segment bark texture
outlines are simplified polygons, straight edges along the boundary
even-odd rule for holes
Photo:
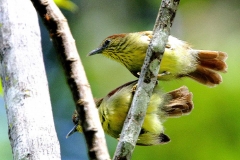
[[[153,31],[153,37],[148,47],[145,60],[143,65],[137,86],[137,89],[133,98],[132,104],[127,117],[124,123],[119,142],[113,159],[117,160],[121,159],[122,160],[130,160],[137,141],[146,113],[147,107],[154,87],[157,83],[157,77],[160,67],[161,60],[163,55],[168,37],[170,33],[170,29],[174,18],[176,13],[177,7],[180,1],[181,0],[162,0],[158,15],[155,24]]]
[[[60,148],[55,129],[53,119],[49,93],[47,80],[43,61],[40,37],[40,33],[37,15],[32,4],[29,0],[1,0],[0,5],[0,70],[4,92],[5,106],[8,120],[9,136],[13,154],[13,159],[35,160],[42,159],[60,159]]]
[[[47,28],[49,32],[49,34],[58,53],[63,67],[64,68],[67,80],[73,96],[74,101],[76,105],[76,110],[80,116],[81,124],[83,128],[83,132],[87,143],[88,149],[88,154],[90,159],[110,159],[107,148],[105,137],[100,121],[98,114],[98,111],[95,105],[90,87],[82,64],[73,38],[71,33],[66,19],[56,5],[52,0],[31,0],[34,6],[41,17]]]

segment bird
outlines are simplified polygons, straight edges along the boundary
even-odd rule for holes
[[[194,80],[200,83],[210,87],[214,87],[222,82],[222,78],[219,72],[223,73],[227,72],[227,67],[226,60],[228,56],[225,52],[217,51],[204,50],[200,50],[192,49],[188,43],[178,39],[170,35],[166,44],[164,53],[160,64],[160,68],[158,76],[158,80],[167,81],[184,77],[189,77]],[[140,32],[116,34],[109,36],[103,40],[99,47],[88,54],[90,56],[97,54],[101,54],[122,64],[131,72],[134,76],[139,77],[149,43],[153,36],[152,31],[144,31]]]
[[[181,87],[175,90],[165,93],[160,88],[157,84],[153,90],[153,92],[149,102],[144,121],[137,141],[137,145],[145,146],[149,146],[161,144],[164,144],[170,141],[170,139],[164,132],[163,122],[168,118],[175,117],[179,117],[183,115],[188,115],[192,110],[194,106],[192,100],[192,94],[186,86]],[[137,84],[136,80],[124,84],[108,93],[105,97],[95,100],[96,106],[98,109],[99,116],[103,129],[105,133],[117,139],[120,137],[121,131],[123,127],[124,121],[127,115],[130,108],[132,99],[135,92],[132,91],[132,87]],[[68,133],[66,137],[68,137],[76,132],[82,132],[81,122],[78,113],[75,111],[72,117],[73,122],[75,125],[72,130]]]

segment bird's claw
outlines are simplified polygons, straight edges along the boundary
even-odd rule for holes
[[[131,92],[134,93],[135,93],[135,92],[137,88],[137,84],[136,84],[132,87]]]
[[[158,78],[163,76],[171,74],[170,72],[166,71],[163,72],[159,74],[158,73]]]

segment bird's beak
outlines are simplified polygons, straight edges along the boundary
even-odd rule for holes
[[[77,128],[78,124],[76,124],[69,132],[66,136],[66,138],[67,138],[77,131]]]
[[[103,49],[101,46],[100,48],[98,48],[94,50],[87,54],[89,55],[86,56],[91,56],[97,54],[101,54]]]

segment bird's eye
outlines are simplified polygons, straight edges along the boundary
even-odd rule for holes
[[[107,48],[110,43],[110,40],[107,39],[107,41],[106,39],[102,46],[103,48]]]

